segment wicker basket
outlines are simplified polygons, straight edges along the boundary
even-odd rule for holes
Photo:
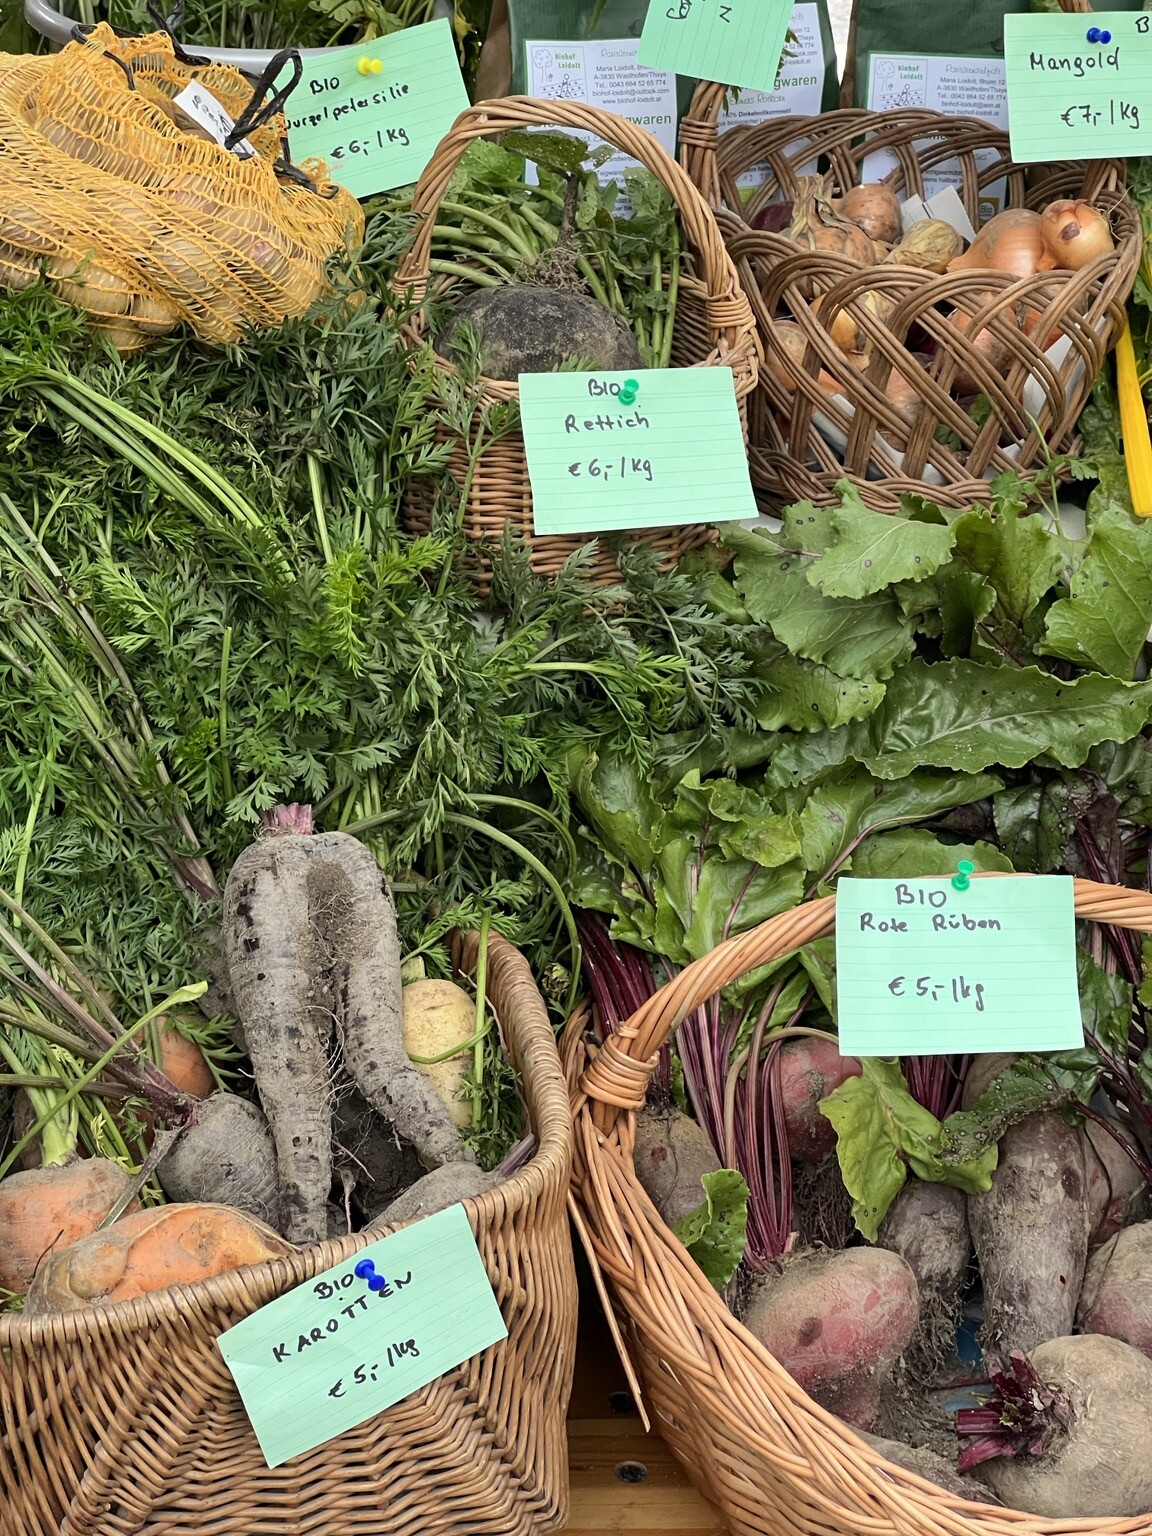
[[[834,932],[834,896],[802,905],[724,943],[677,975],[600,1046],[586,1033],[584,1010],[571,1019],[562,1047],[572,1095],[576,1134],[575,1192],[582,1235],[609,1291],[639,1371],[645,1407],[698,1488],[720,1511],[732,1536],[1099,1536],[1152,1536],[1152,1518],[1048,1520],[963,1500],[886,1461],[837,1418],[814,1403],[734,1317],[658,1214],[637,1180],[633,1163],[635,1111],[643,1105],[658,1049],[690,1013],[735,979]],[[1152,933],[1152,894],[1076,879],[1075,904],[1078,917]]]
[[[569,1501],[564,1419],[574,1360],[576,1299],[566,1203],[572,1148],[567,1099],[547,1011],[524,960],[510,945],[493,936],[488,955],[489,992],[511,1055],[521,1071],[528,1116],[539,1146],[531,1162],[496,1189],[464,1204],[508,1327],[508,1337],[370,1421],[269,1471],[215,1342],[224,1330],[301,1282],[352,1255],[387,1229],[379,1228],[322,1244],[302,1254],[110,1307],[35,1319],[0,1317],[0,1531],[5,1536],[246,1536],[434,1536],[534,1536],[563,1526]],[[474,939],[465,942],[466,961],[476,953]]]
[[[752,316],[709,208],[681,169],[648,133],[617,116],[584,104],[512,97],[482,104],[462,113],[431,159],[417,187],[412,205],[421,222],[414,244],[398,270],[395,285],[398,293],[413,292],[418,300],[428,291],[432,224],[451,177],[465,149],[473,140],[513,129],[551,126],[582,131],[631,155],[659,179],[679,207],[685,246],[695,259],[694,271],[682,277],[677,307],[672,352],[673,366],[726,366],[732,369],[743,422],[745,402],[757,377],[756,337]],[[534,536],[532,501],[522,436],[517,429],[483,449],[471,471],[463,527],[474,546],[483,583],[485,546],[498,544],[508,523],[524,538],[534,570],[545,576],[554,576],[567,558],[590,541],[580,536]],[[713,529],[699,524],[624,533],[621,537],[644,542],[658,550],[667,565],[713,538]],[[405,520],[412,532],[426,532],[431,520],[424,482],[413,481],[405,498]],[[437,440],[453,442],[451,468],[459,485],[468,482],[469,446],[446,426],[437,426]],[[619,581],[619,570],[606,544],[597,553],[591,576],[601,585]],[[518,399],[516,383],[486,379],[480,381],[485,401]],[[413,343],[425,340],[424,318],[418,310],[406,333]],[[458,286],[454,281],[436,288],[437,293]]]
[[[722,87],[702,85],[681,134],[685,167],[716,209],[723,235],[755,313],[767,364],[748,410],[753,483],[769,507],[805,499],[824,505],[838,503],[837,482],[848,478],[871,508],[892,512],[907,491],[956,508],[988,500],[990,479],[1002,471],[1036,472],[1054,456],[1078,451],[1077,420],[1121,323],[1141,253],[1140,225],[1117,162],[1020,168],[1010,160],[1008,135],[983,122],[918,110],[878,113],[849,108],[813,118],[780,119],[715,134]],[[899,161],[886,180],[900,197],[924,194],[924,179],[945,162],[958,161],[962,179],[959,195],[973,224],[978,226],[981,195],[1004,178],[1008,205],[1040,208],[1057,196],[1085,196],[1110,216],[1117,249],[1078,272],[1052,272],[1022,279],[973,271],[940,276],[901,266],[868,266],[841,255],[800,250],[784,235],[751,228],[748,220],[771,202],[792,198],[800,175],[816,161],[843,188],[862,182],[864,157],[883,148]],[[872,340],[871,361],[861,374],[832,342],[825,327],[845,309]],[[786,317],[797,321],[809,346],[799,364],[779,343],[777,325]],[[739,197],[737,177],[760,163],[770,172],[747,205]],[[887,325],[872,316],[861,301],[869,292],[879,292],[896,305]],[[1007,368],[993,367],[975,343],[983,332],[996,340],[1009,358]],[[892,378],[912,396],[908,416],[899,412],[887,394]],[[979,423],[961,402],[985,395],[992,411]],[[955,322],[956,313],[972,317],[967,333]],[[933,350],[927,365],[915,355]],[[822,295],[821,317],[812,307]]]

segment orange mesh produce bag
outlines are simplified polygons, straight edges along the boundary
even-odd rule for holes
[[[273,327],[309,308],[326,290],[324,262],[363,237],[363,214],[354,197],[330,181],[322,161],[295,168],[287,160],[281,92],[266,104],[239,72],[223,66],[183,62],[167,33],[123,39],[103,23],[53,56],[0,56],[0,285],[20,289],[44,274],[61,297],[83,309],[119,350],[128,352],[184,322],[206,341],[237,342],[250,329]],[[177,94],[195,81],[231,116],[253,152],[245,159],[214,140],[172,104]]]

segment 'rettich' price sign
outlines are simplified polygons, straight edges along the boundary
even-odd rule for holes
[[[233,1377],[269,1467],[276,1466],[357,1426],[507,1336],[507,1331],[463,1206],[458,1204],[367,1246],[349,1259],[269,1303],[221,1335],[217,1344]],[[373,1269],[373,1285],[356,1267]]]
[[[519,380],[521,420],[533,500],[534,532],[539,535],[575,534],[751,519],[757,516],[731,368],[691,367],[622,372],[521,374]]]
[[[884,1057],[1005,1052],[1050,1052],[1082,1047],[1083,1035],[1076,972],[1073,882],[1065,876],[975,878],[961,891],[948,879],[841,879],[836,892],[837,1019],[840,1048],[847,1055]]]
[[[1005,64],[1012,159],[1023,163],[1152,155],[1152,15],[1135,11],[1080,14],[1009,14],[1004,17]]]

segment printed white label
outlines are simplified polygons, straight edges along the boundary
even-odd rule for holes
[[[744,90],[732,94],[718,121],[720,134],[737,125],[754,124],[787,116],[815,116],[820,114],[824,84],[824,64],[818,5],[809,0],[798,0],[793,9],[789,26],[793,36],[787,40],[775,89],[771,92]],[[768,166],[760,163],[738,177],[738,186],[743,189],[759,187],[768,176]],[[798,174],[810,174],[810,167],[800,167]]]
[[[975,117],[1006,131],[1008,127],[1008,106],[1004,63],[1001,59],[883,53],[869,54],[867,104],[869,110],[886,111],[904,108],[928,108],[946,115]],[[943,162],[924,178],[928,198],[948,187],[960,187],[963,178],[956,161]],[[899,161],[891,151],[881,150],[865,158],[862,169],[864,181],[879,181],[897,167]],[[985,221],[1003,208],[1007,183],[1002,179],[984,188],[980,203],[980,218]],[[977,151],[975,159],[981,169],[996,161],[995,151]]]
[[[198,82],[192,82],[173,99],[175,105],[213,137],[218,144],[224,147],[228,135],[234,130],[235,122],[220,102]],[[249,140],[245,139],[232,146],[232,152],[243,158],[250,158],[257,153]]]
[[[675,74],[644,68],[635,62],[639,39],[629,38],[600,41],[578,42],[531,40],[525,42],[528,94],[542,99],[583,102],[615,113],[651,133],[671,157],[676,153],[677,107]],[[622,182],[624,170],[639,163],[628,154],[616,153],[598,168],[601,185],[614,181]],[[535,167],[529,162],[528,177],[535,180]]]

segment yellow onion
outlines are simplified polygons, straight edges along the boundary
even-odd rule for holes
[[[1101,256],[1113,251],[1115,246],[1108,220],[1091,203],[1081,200],[1065,199],[1048,204],[1041,216],[1041,227],[1044,244],[1055,265],[1062,269],[1079,270]]]

